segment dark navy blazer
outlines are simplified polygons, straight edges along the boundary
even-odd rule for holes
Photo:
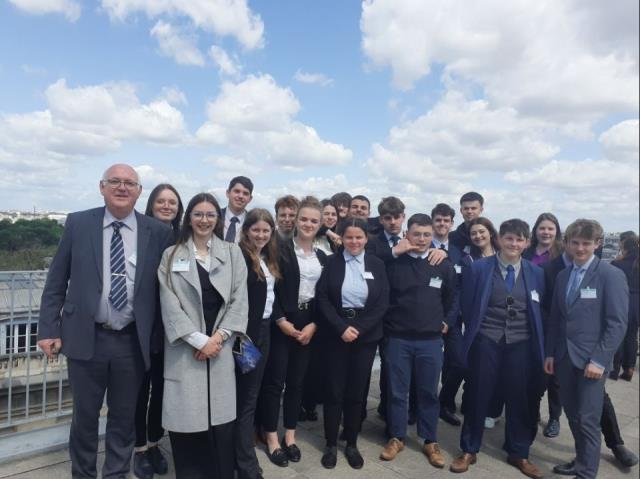
[[[463,275],[460,301],[462,313],[462,318],[465,328],[463,347],[463,359],[466,364],[469,350],[480,328],[481,323],[485,316],[493,284],[493,274],[498,265],[498,260],[495,255],[490,257],[479,259],[473,262],[469,267],[463,268]],[[542,367],[544,358],[544,338],[541,308],[541,304],[545,290],[543,269],[522,258],[520,274],[523,279],[527,296],[527,310],[531,328],[532,336],[535,340],[537,347],[535,351]],[[538,294],[537,302],[531,297],[534,291]]]

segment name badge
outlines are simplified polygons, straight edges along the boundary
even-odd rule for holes
[[[368,280],[366,279],[370,279],[373,280],[374,278],[373,274],[370,272],[365,271],[362,275],[363,279]]]
[[[136,266],[137,258],[137,254],[134,252],[128,259],[129,262],[134,266]]]
[[[178,259],[173,262],[172,269],[173,272],[188,272],[189,270],[189,261],[185,259]]]
[[[462,267],[459,265],[455,265],[454,267],[456,274],[461,274],[462,270]]]
[[[438,278],[440,277],[430,278],[429,286],[432,287],[439,289],[441,289],[442,283],[442,279]]]
[[[586,288],[582,288],[580,291],[580,298],[583,299],[597,299],[597,291],[594,287],[594,289],[588,287]]]
[[[539,303],[540,301],[538,292],[536,290],[532,290],[531,293],[531,297],[532,301],[537,302]]]

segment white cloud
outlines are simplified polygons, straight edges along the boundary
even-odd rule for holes
[[[188,103],[186,95],[183,91],[176,87],[163,87],[161,95],[159,96],[159,100],[164,100],[171,105],[187,105]]]
[[[170,18],[187,17],[195,27],[220,36],[232,36],[246,49],[262,48],[263,42],[264,25],[259,15],[253,13],[244,0],[102,0],[102,6],[112,18],[123,20],[136,13],[141,12],[152,18],[164,16]]]
[[[236,59],[231,58],[223,48],[216,45],[212,45],[209,51],[209,55],[214,61],[218,67],[220,73],[232,77],[236,77],[240,74],[242,67]]]
[[[616,124],[600,135],[599,140],[604,147],[606,156],[614,161],[625,161],[637,165],[639,160],[640,153],[640,121],[636,119],[634,120],[627,120]]]
[[[205,62],[204,57],[198,49],[196,45],[196,38],[193,36],[185,35],[169,23],[159,20],[150,31],[150,35],[157,40],[160,50],[164,55],[174,59],[178,64],[198,66],[204,66]]]
[[[418,80],[430,74],[434,63],[444,66],[444,79],[448,82],[466,82],[482,88],[488,101],[497,107],[512,107],[522,115],[547,118],[559,123],[590,122],[613,111],[638,112],[638,4],[633,1],[617,2],[611,13],[601,2],[539,0],[533,3],[528,0],[469,2],[462,0],[364,0],[362,9],[361,26],[363,51],[374,66],[391,67],[394,85],[401,89],[411,89]],[[618,25],[623,32],[615,32]]]
[[[42,15],[55,13],[64,15],[69,20],[74,22],[80,17],[81,11],[81,5],[77,2],[73,0],[9,0],[14,6],[27,13],[37,15]]]
[[[294,76],[294,79],[299,82],[309,84],[314,84],[322,86],[328,86],[334,83],[333,79],[321,73],[310,73],[299,70],[297,70]]]
[[[220,93],[208,106],[208,120],[197,132],[198,139],[205,144],[225,146],[246,156],[268,160],[278,165],[297,168],[309,165],[344,165],[352,159],[352,152],[341,145],[322,140],[314,128],[293,120],[300,108],[300,104],[289,88],[279,87],[270,75],[250,76],[240,83],[225,82]]]

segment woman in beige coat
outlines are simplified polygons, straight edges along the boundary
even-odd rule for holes
[[[246,285],[246,266],[241,251],[236,245],[222,240],[222,226],[220,206],[210,193],[200,193],[191,199],[185,213],[184,222],[176,245],[165,250],[158,273],[163,322],[166,334],[162,424],[169,432],[177,478],[232,478],[234,465],[233,422],[236,416],[235,373],[232,349],[235,333],[245,332],[248,312]]]

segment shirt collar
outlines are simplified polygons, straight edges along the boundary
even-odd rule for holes
[[[507,263],[503,261],[499,252],[495,255],[498,261],[499,266],[502,271],[507,271],[507,267],[511,264],[510,263]],[[518,273],[521,267],[521,260],[516,263],[517,264],[512,264],[511,265],[514,269],[516,273]]]
[[[414,251],[406,253],[410,256],[416,259],[423,259],[427,258],[428,254],[428,250],[421,254],[420,254],[413,252]]]
[[[435,248],[440,248],[442,244],[443,246],[444,244],[445,249],[448,250],[448,241],[444,242],[440,241],[434,237],[432,238],[432,242]]]
[[[586,263],[581,266],[580,267],[575,264],[575,262],[572,263],[574,268],[581,268],[585,271],[588,270],[588,269],[594,260],[596,256],[595,253]]]
[[[115,218],[111,212],[105,206],[105,211],[103,221],[103,230],[111,226],[113,222],[118,221],[122,223],[129,229],[135,232],[137,223],[135,215],[135,210],[132,210],[131,213],[124,218],[120,219]]]
[[[358,263],[362,263],[364,259],[365,251],[363,251],[359,254],[355,256],[351,255],[346,249],[343,252],[343,256],[345,260],[345,262],[348,262],[354,260]]]
[[[233,214],[228,205],[225,211],[225,220],[230,221],[232,217],[237,217],[240,223],[242,223],[243,222],[246,215],[246,210],[244,210],[241,214],[237,215]]]

